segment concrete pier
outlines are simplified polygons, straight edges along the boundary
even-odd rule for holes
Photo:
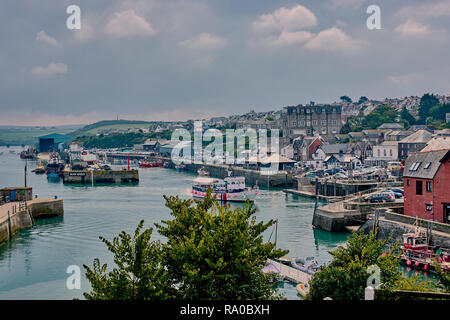
[[[20,230],[31,227],[35,219],[50,217],[64,214],[63,203],[62,199],[39,198],[25,202],[26,201],[15,202],[11,202],[0,205],[0,245],[9,239]]]
[[[94,184],[99,183],[120,183],[139,182],[139,175],[138,170],[96,170],[92,171],[86,170],[73,170],[64,172],[63,182],[66,183]]]
[[[397,199],[393,202],[377,203],[364,202],[359,199],[359,195],[354,195],[345,200],[328,204],[324,206],[318,207],[314,214],[312,222],[313,226],[330,232],[348,232],[348,226],[362,225],[367,219],[367,215],[373,212],[374,209],[401,208],[403,207],[403,199]]]

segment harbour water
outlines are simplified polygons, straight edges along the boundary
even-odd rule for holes
[[[93,259],[98,257],[102,263],[112,264],[112,257],[98,237],[102,236],[111,239],[122,231],[132,232],[141,219],[145,219],[145,226],[150,226],[163,219],[170,219],[169,211],[165,206],[163,195],[178,195],[183,198],[191,198],[190,190],[194,175],[163,168],[139,169],[140,183],[128,185],[97,185],[93,186],[63,185],[62,181],[49,182],[45,175],[36,175],[30,171],[36,167],[37,162],[28,161],[28,184],[39,197],[50,197],[57,196],[64,199],[64,217],[37,220],[34,227],[21,231],[11,240],[0,246],[0,299],[64,299],[83,298],[82,293],[89,290],[89,285],[84,276],[83,263],[92,266]],[[314,256],[319,263],[327,263],[331,258],[329,252],[346,241],[347,233],[330,233],[312,228],[311,224],[314,204],[311,199],[292,195],[286,195],[283,191],[262,189],[256,201],[257,211],[257,221],[267,221],[271,219],[279,219],[277,246],[290,251],[289,257],[299,257]],[[24,185],[24,168],[25,160],[20,160],[18,154],[11,154],[9,150],[21,150],[21,148],[12,148],[0,147],[0,182],[0,187],[19,186]],[[81,290],[69,290],[66,286],[68,275],[66,271],[69,265],[78,265],[81,269],[82,275]],[[298,299],[294,285],[287,283],[279,286],[279,292],[289,299]],[[265,239],[274,241],[273,229],[266,230]],[[157,232],[153,232],[153,239],[161,239]]]

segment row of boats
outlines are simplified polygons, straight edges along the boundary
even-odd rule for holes
[[[63,160],[58,156],[60,155],[56,153],[52,153],[48,161],[44,166],[44,162],[39,162],[37,166],[33,171],[34,173],[39,174],[46,174],[48,178],[58,178],[62,176],[64,171],[65,164]]]

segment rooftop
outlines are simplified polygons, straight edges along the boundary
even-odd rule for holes
[[[439,169],[441,165],[445,160],[449,158],[450,154],[450,149],[446,149],[442,150],[424,152],[412,153],[406,161],[405,165],[404,174],[403,172],[404,177],[416,178],[427,179],[433,179]]]
[[[432,133],[427,130],[421,129],[422,130],[418,130],[412,134],[406,137],[399,142],[403,143],[426,143],[432,139]]]

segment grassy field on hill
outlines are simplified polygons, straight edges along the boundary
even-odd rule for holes
[[[63,134],[67,134],[75,130],[81,126],[74,126],[52,127],[32,127],[10,126],[0,126],[0,145],[28,145],[36,143],[39,136],[55,133]]]

